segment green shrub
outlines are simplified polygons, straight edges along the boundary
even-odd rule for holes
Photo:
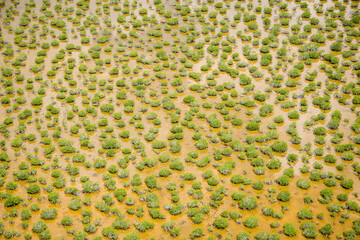
[[[331,204],[327,207],[328,211],[333,213],[337,213],[341,211],[341,205],[338,203],[333,203]]]
[[[233,175],[230,180],[231,182],[231,183],[235,184],[239,184],[244,182],[244,180],[243,176],[239,175]]]
[[[320,136],[318,135],[323,136],[327,134],[327,133],[326,129],[323,127],[318,127],[314,129],[313,132],[314,134]]]
[[[331,225],[329,224],[325,224],[324,226],[319,229],[319,232],[322,234],[327,237],[332,234],[333,231]]]
[[[6,184],[6,189],[9,190],[15,190],[17,188],[17,184],[14,182],[11,181]]]
[[[130,228],[130,222],[124,219],[123,217],[119,216],[119,218],[118,216],[112,224],[112,227],[116,229],[126,230]]]
[[[85,155],[78,153],[77,153],[73,156],[72,161],[75,163],[81,163],[85,162]]]
[[[40,210],[40,206],[38,204],[34,204],[30,206],[30,210],[34,212],[36,212]]]
[[[232,125],[236,126],[240,126],[244,123],[243,122],[241,119],[237,118],[236,118],[231,121]]]
[[[341,159],[345,161],[350,161],[354,160],[355,156],[354,153],[350,152],[346,152],[348,153],[344,153],[341,155]]]
[[[114,112],[114,106],[111,104],[103,104],[100,108],[101,111],[103,112],[110,113],[110,114]]]
[[[252,216],[248,217],[248,218],[243,221],[245,222],[243,222],[245,227],[253,229],[251,228],[254,228],[258,226],[258,218],[255,216]]]
[[[116,189],[114,192],[114,196],[116,197],[118,201],[123,202],[125,197],[127,196],[127,193],[125,189]]]
[[[74,235],[74,240],[86,240],[88,237],[87,233],[83,231],[78,231],[80,232],[75,232]],[[84,230],[88,230],[89,232],[88,227],[89,226],[92,224],[87,224],[86,226],[85,224]]]
[[[42,221],[41,220],[37,222],[33,225],[32,231],[35,233],[38,233],[39,234],[43,232],[47,229],[47,225]]]
[[[255,209],[258,205],[258,204],[255,198],[251,196],[250,197],[246,197],[241,199],[239,202],[239,208],[245,210],[251,210]]]
[[[121,145],[120,144],[118,141],[112,138],[106,138],[102,144],[102,147],[105,149],[119,149]]]
[[[83,190],[81,190],[85,193],[92,193],[98,191],[99,189],[100,188],[98,183],[94,183],[90,181],[88,181],[84,183],[82,187],[83,187]]]
[[[297,232],[297,231],[293,223],[285,223],[283,227],[284,231],[283,229],[285,235],[291,237],[292,237],[296,236]]]
[[[302,189],[308,189],[310,186],[310,181],[308,180],[299,179],[297,182],[297,186]]]
[[[351,179],[345,179],[341,181],[340,185],[345,189],[351,189],[354,183],[355,182]]]
[[[315,225],[311,222],[304,222],[300,225],[300,229],[304,231],[302,233],[304,237],[309,238],[316,238],[317,234],[317,230]]]
[[[335,156],[331,154],[327,154],[323,159],[324,159],[324,162],[331,163],[336,163],[336,159],[337,160]]]
[[[250,240],[250,234],[247,232],[240,232],[240,233],[236,235],[236,240]]]
[[[330,45],[330,49],[333,51],[341,51],[343,46],[342,45],[340,42],[337,41],[335,42]]]
[[[140,237],[139,237],[137,232],[131,232],[133,233],[126,234],[123,239],[124,240],[140,240]]]
[[[167,146],[166,142],[158,140],[157,140],[153,142],[152,147],[155,149],[162,149],[167,147]]]
[[[133,186],[137,186],[141,185],[142,181],[140,177],[140,174],[134,174],[133,179],[132,177],[131,183]]]
[[[208,144],[207,140],[203,139],[198,140],[195,144],[196,148],[200,150],[204,150],[204,149],[208,148]]]
[[[15,206],[19,204],[20,204],[21,201],[23,201],[21,197],[19,196],[15,196],[11,195],[7,197],[4,203],[5,208],[6,207],[10,207]]]
[[[276,181],[279,185],[284,186],[290,185],[289,184],[290,181],[288,176],[287,175],[283,175],[279,177]]]
[[[22,141],[20,138],[16,138],[12,140],[11,143],[11,147],[17,148],[21,146],[23,142]]]
[[[296,78],[300,76],[301,75],[301,71],[297,68],[294,68],[288,71],[288,76],[292,78]]]
[[[21,220],[27,220],[31,219],[32,215],[30,211],[27,209],[22,209],[21,214]]]
[[[274,142],[271,146],[271,149],[275,152],[282,153],[287,151],[287,146],[286,142],[282,141],[278,141]]]
[[[296,154],[291,153],[287,155],[287,158],[288,162],[296,162],[298,158],[298,155]]]
[[[153,223],[149,221],[145,220],[143,221],[135,224],[136,229],[141,232],[145,232],[146,231],[154,228],[154,223]]]
[[[260,126],[259,123],[255,122],[250,122],[246,125],[246,129],[250,131],[254,131],[259,130]]]
[[[353,223],[352,228],[358,236],[359,234],[360,236],[360,218],[359,218],[353,221]]]
[[[79,198],[75,198],[71,200],[68,205],[68,208],[74,211],[76,211],[80,209],[82,204],[80,199]]]
[[[259,111],[259,115],[262,117],[265,117],[269,115],[269,114],[273,112],[274,108],[274,106],[269,104],[264,104],[264,105],[260,107]]]
[[[31,104],[34,106],[39,106],[43,104],[43,100],[41,96],[36,96],[33,100],[32,98]]]
[[[340,201],[347,201],[348,199],[348,194],[344,193],[339,194],[337,195],[337,199]],[[357,207],[356,208],[357,210]]]
[[[278,116],[274,118],[274,122],[280,124],[284,122],[284,118],[282,116]]]
[[[183,101],[185,102],[183,103],[190,103],[194,101],[195,101],[195,97],[191,95],[187,95],[189,96],[184,97]]]
[[[60,203],[59,195],[58,192],[54,191],[50,193],[49,193],[48,197],[48,201],[54,204]]]
[[[114,227],[105,227],[104,229],[103,227],[102,234],[103,236],[108,238],[111,239],[115,240],[118,239],[118,234]]]
[[[279,201],[286,202],[290,200],[291,198],[290,192],[288,191],[281,191],[277,196],[277,198]]]
[[[107,161],[104,159],[96,159],[94,162],[94,168],[101,169],[101,168],[105,168],[106,166]]]
[[[215,177],[212,177],[208,179],[207,182],[210,186],[214,186],[218,185],[219,181],[220,180]]]
[[[264,185],[263,181],[257,180],[259,181],[255,181],[252,186],[254,189],[258,190],[262,190],[264,186]]]
[[[64,153],[74,153],[76,150],[76,148],[72,146],[65,146],[61,148],[61,152]]]
[[[181,145],[179,141],[175,140],[176,141],[172,141],[170,144],[170,152],[174,153],[178,153],[181,152]]]
[[[298,111],[294,110],[292,112],[291,110],[288,114],[289,119],[299,119],[300,115],[300,113]]]
[[[144,180],[144,181],[147,186],[147,187],[151,188],[155,188],[157,184],[156,177],[153,175],[149,175],[151,176],[147,176]]]
[[[306,219],[312,219],[313,217],[313,215],[311,211],[307,208],[304,208],[300,209],[300,210],[297,215],[298,218],[303,220]]]
[[[271,159],[267,164],[266,166],[270,169],[278,169],[280,168],[282,164],[280,160],[278,159]]]
[[[54,208],[49,208],[42,210],[40,216],[42,219],[47,220],[52,220],[56,218],[57,214],[57,210]]]
[[[229,224],[227,218],[216,218],[213,224],[217,229],[223,229],[227,228]]]
[[[195,229],[191,232],[189,237],[191,238],[189,239],[193,239],[202,237],[203,233],[203,230],[201,228],[197,228]]]
[[[32,194],[36,194],[40,192],[40,190],[41,190],[39,185],[37,184],[34,184],[30,185],[27,189],[27,193]]]

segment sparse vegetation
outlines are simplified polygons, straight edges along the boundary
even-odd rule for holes
[[[360,97],[359,12],[358,1],[231,1],[207,0],[166,2],[161,0],[141,1],[92,1],[86,0],[68,1],[2,0],[0,4],[0,149],[0,201],[1,205],[0,239],[118,239],[131,240],[151,238],[206,239],[251,239],[316,238],[357,239],[360,234],[358,194],[360,167],[358,160],[360,153]]]

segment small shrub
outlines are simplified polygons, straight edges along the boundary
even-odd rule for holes
[[[223,229],[227,228],[229,224],[227,218],[219,218],[215,219],[215,220],[213,224],[217,229]]]
[[[54,208],[47,208],[49,209],[45,209],[41,211],[40,217],[45,220],[52,220],[56,218],[57,214],[57,210]]]
[[[284,231],[284,234],[287,236],[292,237],[296,236],[297,232],[297,231],[293,223],[285,223],[283,227]]]
[[[279,201],[286,202],[290,200],[291,198],[290,192],[288,191],[281,191],[277,196],[277,198]]]
[[[245,227],[253,229],[251,228],[254,228],[258,226],[258,218],[255,216],[252,216],[248,217],[248,218],[243,221],[245,222],[243,222]]]
[[[282,153],[287,151],[287,146],[286,142],[282,141],[278,141],[274,142],[271,146],[271,149],[275,152]]]

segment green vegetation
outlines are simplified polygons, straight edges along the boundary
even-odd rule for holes
[[[282,141],[278,141],[274,142],[271,146],[271,149],[275,152],[277,152],[282,153],[287,151],[287,146],[286,142]]]
[[[0,202],[1,206],[0,239],[122,239],[126,240],[149,239],[297,239],[303,238],[358,239],[360,235],[359,185],[360,167],[360,108],[359,1],[231,1],[207,0],[166,2],[162,0],[140,1],[117,0],[35,1],[2,0],[0,4]]]

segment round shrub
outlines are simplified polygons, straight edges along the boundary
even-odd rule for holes
[[[259,181],[255,181],[252,186],[255,190],[262,190],[264,186],[264,185],[263,181],[257,180]]]
[[[260,126],[259,123],[255,122],[250,122],[246,125],[246,129],[250,131],[254,131],[259,130]]]
[[[322,136],[326,135],[327,131],[326,128],[322,127],[318,127],[314,129],[313,132],[315,135]]]
[[[106,138],[102,144],[102,147],[105,149],[116,149],[120,148],[120,143],[114,139],[112,138]]]
[[[331,163],[336,163],[336,159],[337,160],[335,156],[331,154],[328,154],[323,158],[324,162]]]
[[[298,218],[303,220],[306,219],[312,219],[313,217],[313,215],[311,211],[307,208],[303,208],[301,209],[300,209],[297,215]]]
[[[155,149],[162,149],[167,147],[167,146],[166,142],[158,140],[157,140],[153,142],[152,147]]]
[[[298,111],[294,110],[290,111],[288,114],[288,118],[291,119],[299,119],[300,115],[300,113]]]
[[[248,217],[248,218],[243,221],[245,222],[243,222],[245,227],[253,229],[251,228],[254,228],[258,226],[258,218],[255,216],[252,216]]]
[[[309,188],[311,183],[310,182],[309,180],[299,179],[297,182],[297,186],[302,189],[307,189]]]
[[[311,222],[305,222],[300,225],[300,229],[304,231],[302,233],[305,238],[316,238],[317,234],[317,229],[315,225]]]
[[[288,154],[287,157],[288,162],[296,162],[298,158],[298,155],[296,154],[290,153],[292,154]]]
[[[282,153],[287,151],[287,146],[286,142],[282,141],[278,141],[274,142],[271,146],[271,149],[275,152]]]
[[[145,182],[147,187],[151,188],[155,188],[157,184],[156,177],[154,175],[150,175],[148,176],[144,179],[144,183]]]
[[[258,205],[257,201],[254,197],[250,196],[244,198],[239,201],[239,208],[245,210],[251,210],[255,209]]]
[[[56,218],[57,214],[57,210],[54,208],[49,208],[42,210],[40,216],[42,219],[47,220],[52,220]]]
[[[37,222],[33,225],[32,231],[35,233],[39,233],[38,234],[43,232],[47,229],[47,225],[42,221],[41,220]]]
[[[286,202],[290,200],[291,198],[290,192],[288,191],[281,191],[277,196],[277,198],[279,201]]]
[[[282,164],[280,160],[278,159],[271,159],[267,164],[266,166],[270,169],[278,169],[280,168]]]
[[[202,139],[198,140],[195,144],[196,148],[200,150],[204,150],[204,149],[208,148],[208,141],[204,139]]]
[[[288,176],[287,175],[283,175],[279,177],[276,181],[279,185],[284,186],[290,185],[289,184],[290,181]]]
[[[236,239],[239,240],[250,240],[250,234],[247,232],[240,232],[240,233],[236,235]]]
[[[333,231],[331,226],[330,224],[326,224],[318,230],[320,231],[319,232],[325,236],[327,237],[331,234],[332,234]]]
[[[36,194],[40,192],[40,186],[37,184],[34,184],[30,185],[27,189],[27,193],[32,194]]]
[[[343,188],[347,189],[351,189],[354,183],[355,182],[351,179],[345,179],[343,180],[342,180],[340,184]]]
[[[227,218],[219,218],[215,219],[215,220],[213,224],[217,229],[223,229],[227,228],[229,224]]]
[[[285,223],[283,227],[284,231],[284,234],[287,236],[291,237],[296,236],[297,232],[297,231],[293,223]]]

